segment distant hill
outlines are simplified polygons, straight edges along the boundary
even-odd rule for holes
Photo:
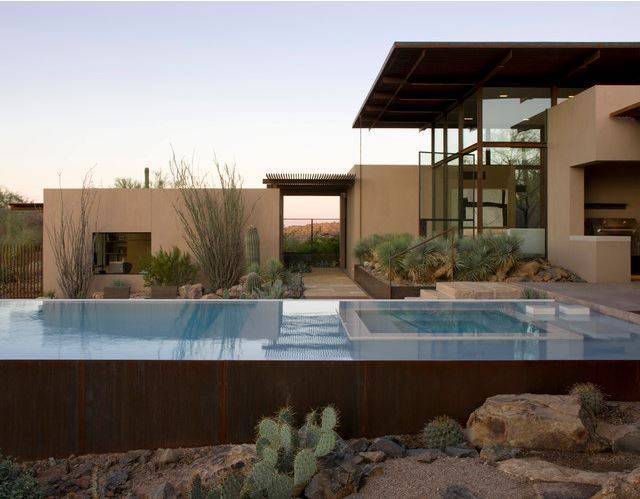
[[[314,236],[339,236],[340,232],[340,222],[314,222],[313,225]],[[304,225],[297,225],[285,226],[283,230],[284,235],[289,235],[301,238],[309,238],[311,231],[311,224]]]

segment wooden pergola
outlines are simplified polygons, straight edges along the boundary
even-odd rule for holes
[[[285,195],[296,196],[340,196],[340,250],[339,254],[340,266],[343,270],[346,266],[346,239],[347,223],[346,219],[347,205],[347,191],[354,185],[356,178],[355,174],[351,173],[342,174],[338,173],[267,173],[263,183],[269,188],[277,188],[280,192],[280,236],[281,258],[283,254],[283,231],[284,227],[283,210],[283,199]]]

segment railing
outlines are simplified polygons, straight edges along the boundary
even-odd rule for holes
[[[457,227],[452,227],[426,239],[402,251],[390,255],[388,259],[388,287],[389,299],[392,299],[392,283],[391,262],[395,259],[411,252],[421,247],[438,238],[457,230]],[[452,267],[451,276],[451,280],[453,280],[455,265],[455,244],[451,243],[451,263]]]
[[[283,218],[283,232],[284,236],[294,236],[298,239],[304,240],[309,239],[312,243],[315,237],[319,233],[324,235],[340,237],[340,219],[334,218]]]
[[[0,298],[35,298],[42,295],[42,247],[38,245],[0,245]]]

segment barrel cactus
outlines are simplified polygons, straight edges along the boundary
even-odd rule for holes
[[[255,264],[259,265],[260,261],[260,255],[259,236],[257,228],[253,226],[248,228],[245,237],[245,249],[247,265]]]
[[[464,442],[464,434],[461,425],[453,419],[447,416],[438,416],[429,422],[425,427],[423,433],[425,443],[427,448],[434,448],[443,449],[449,446],[454,446]]]
[[[572,395],[577,395],[580,399],[582,407],[593,415],[596,416],[602,413],[605,409],[605,397],[601,389],[593,383],[589,382],[585,382],[581,383],[577,383],[572,386],[569,393]]]

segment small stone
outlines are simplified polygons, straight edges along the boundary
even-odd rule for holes
[[[364,462],[364,458],[362,456],[358,455],[356,456],[354,456],[351,460],[351,464],[355,466],[356,466]]]
[[[521,450],[517,448],[513,448],[496,445],[487,445],[482,448],[480,454],[480,458],[484,461],[493,463],[517,457],[521,454]]]
[[[126,453],[120,458],[119,463],[122,465],[128,465],[133,462],[138,460],[148,451],[140,450],[134,450]]]
[[[385,453],[381,451],[368,451],[364,452],[360,452],[360,456],[365,460],[372,463],[376,463],[384,461],[386,457]]]
[[[422,463],[429,464],[433,462],[439,458],[445,456],[446,454],[439,450],[429,449],[423,449],[420,453],[415,455],[418,462]]]
[[[385,437],[381,437],[376,439],[375,439],[369,448],[369,451],[381,451],[385,453],[388,457],[393,458],[398,458],[403,457],[405,453],[405,449],[399,444],[389,438]]]
[[[463,486],[459,485],[452,485],[448,487],[443,491],[439,494],[442,499],[476,499],[476,496],[467,488]]]
[[[174,499],[177,497],[175,489],[172,484],[168,482],[164,482],[155,489],[150,496],[150,499]]]
[[[478,452],[474,449],[465,447],[449,446],[445,450],[446,454],[451,457],[464,458],[469,458],[478,457]]]
[[[368,439],[364,438],[355,438],[357,439],[352,439],[347,442],[348,447],[353,453],[357,453],[366,451],[369,447],[369,443]]]
[[[73,482],[78,489],[88,489],[91,485],[91,478],[88,476],[81,476],[81,477],[74,479]]]
[[[180,459],[180,454],[174,449],[159,449],[154,457],[154,463],[161,466],[176,462]]]
[[[125,484],[128,478],[128,472],[124,470],[120,469],[114,471],[109,474],[105,482],[105,489],[115,490]]]

